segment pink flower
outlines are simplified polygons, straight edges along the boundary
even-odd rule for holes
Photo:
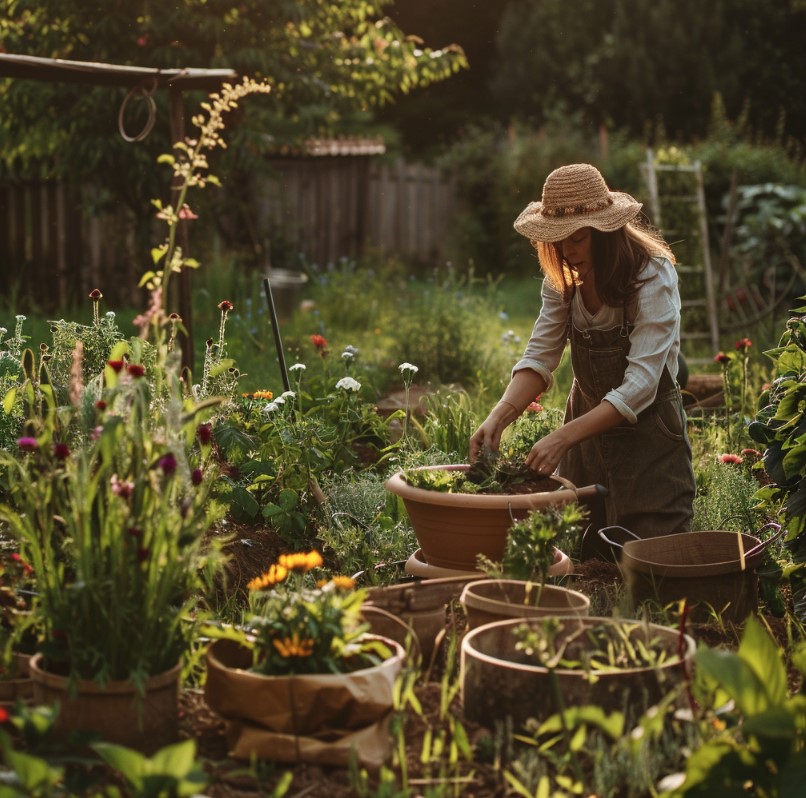
[[[729,453],[724,453],[719,456],[719,461],[724,464],[739,465],[744,464],[744,459],[740,456],[735,454]]]
[[[179,219],[186,220],[194,220],[199,218],[197,214],[195,214],[187,204],[183,204],[182,208],[179,210],[178,215]]]
[[[526,407],[526,411],[530,412],[539,413],[544,410],[543,406],[539,402],[533,401]]]
[[[110,480],[110,485],[113,493],[121,498],[126,499],[130,498],[134,490],[135,484],[130,481],[122,481],[118,478],[117,474],[113,474]]]
[[[736,342],[735,347],[738,351],[745,352],[752,346],[752,342],[749,338],[745,337]]]
[[[20,449],[24,451],[35,451],[38,447],[38,443],[36,438],[25,436],[17,439],[17,444]]]
[[[722,352],[720,352],[714,357],[714,361],[723,365],[728,363],[730,359],[729,356]]]

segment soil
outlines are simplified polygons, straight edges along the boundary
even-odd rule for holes
[[[206,794],[214,798],[237,798],[241,796],[270,795],[288,770],[294,776],[287,794],[288,798],[352,798],[357,795],[351,786],[348,769],[319,767],[307,764],[289,765],[266,763],[254,767],[228,758],[224,721],[206,705],[202,689],[185,689],[181,697],[181,737],[197,739],[198,751],[211,778]],[[439,783],[420,760],[426,733],[435,737],[449,722],[441,714],[441,680],[447,665],[444,650],[438,649],[434,668],[415,687],[415,694],[422,707],[422,713],[406,712],[404,728],[409,784],[423,793]],[[464,782],[438,793],[466,798],[503,798],[507,793],[500,770],[490,762],[480,761],[481,751],[492,751],[492,738],[488,730],[462,720],[459,695],[455,697],[450,710],[462,723],[474,748],[475,760],[459,768]],[[233,538],[226,549],[230,557],[229,574],[236,590],[244,590],[247,582],[264,571],[284,548],[283,542],[268,528],[230,526]],[[592,598],[591,614],[609,615],[624,597],[624,587],[618,567],[613,563],[590,560],[579,564],[568,585]],[[698,641],[713,646],[735,648],[741,631],[733,627],[714,624],[689,625],[686,631]],[[787,644],[788,630],[785,621],[765,613],[762,617],[780,643]],[[446,626],[462,631],[461,613],[447,612]],[[793,674],[790,686],[798,688]]]

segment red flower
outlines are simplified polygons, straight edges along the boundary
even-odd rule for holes
[[[714,361],[723,365],[728,363],[730,359],[729,356],[722,352],[720,352],[714,357]]]
[[[541,404],[535,401],[529,404],[526,408],[526,411],[531,412],[538,413],[542,412],[544,408]]]
[[[741,450],[741,455],[745,457],[750,457],[756,459],[760,458],[763,456],[762,452],[756,449],[752,448],[745,448]]]
[[[6,708],[0,706],[0,723],[6,723],[9,719],[9,714]]]
[[[136,539],[141,539],[143,536],[143,532],[140,528],[132,527],[127,530],[129,535]]]
[[[317,349],[321,350],[325,349],[328,345],[327,340],[321,335],[317,334],[313,334],[309,337],[311,342]]]
[[[124,360],[107,360],[107,365],[111,368],[118,374],[123,368],[124,364]]]
[[[232,302],[228,300],[222,300],[217,306],[222,312],[226,313],[233,310],[234,306]]]
[[[149,554],[149,549],[145,547],[139,547],[137,553],[138,561],[141,563],[145,562],[148,558]]]
[[[98,301],[103,298],[102,292],[98,288],[94,288],[88,295],[90,299],[94,301]]]
[[[127,366],[127,371],[130,376],[134,378],[142,378],[145,374],[145,367],[141,364],[131,364]]]
[[[740,465],[744,463],[744,459],[740,456],[735,454],[729,453],[724,453],[719,456],[719,461],[724,464],[736,465]]]
[[[195,468],[191,473],[191,481],[193,485],[197,486],[201,484],[203,480],[203,472],[201,468]]]
[[[750,339],[745,337],[736,342],[735,346],[738,351],[745,352],[753,345]]]
[[[95,404],[95,408],[100,411],[104,411],[107,407],[107,403],[103,400],[98,400]]]
[[[53,449],[54,456],[58,459],[63,460],[67,458],[71,454],[68,445],[63,442],[54,444]]]
[[[203,423],[198,425],[196,430],[197,436],[202,444],[208,444],[212,438],[212,425],[209,423]]]

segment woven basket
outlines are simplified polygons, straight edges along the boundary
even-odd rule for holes
[[[685,599],[690,606],[693,620],[704,620],[715,612],[725,621],[740,622],[756,609],[758,602],[757,570],[763,559],[766,547],[783,532],[779,524],[768,524],[759,531],[772,526],[778,531],[763,543],[759,537],[747,534],[717,530],[691,532],[641,539],[621,527],[607,527],[599,531],[600,537],[616,549],[621,549],[619,564],[633,602],[654,601],[664,606]],[[612,539],[611,531],[618,531],[636,538],[621,545]]]

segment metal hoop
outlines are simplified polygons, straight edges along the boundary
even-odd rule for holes
[[[121,137],[127,142],[132,143],[141,141],[147,137],[153,128],[156,120],[156,104],[153,96],[158,86],[157,78],[149,78],[148,80],[131,88],[122,102],[118,116],[118,126]],[[127,134],[124,127],[124,114],[129,103],[132,98],[145,100],[147,105],[148,117],[142,130],[133,136]]]

